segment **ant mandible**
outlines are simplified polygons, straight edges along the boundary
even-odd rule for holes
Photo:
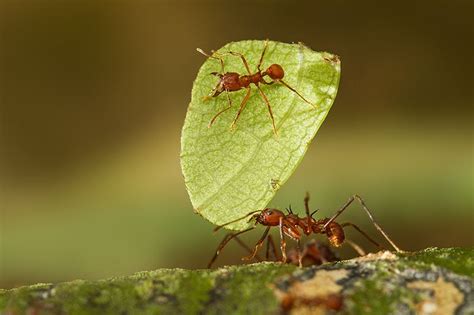
[[[302,266],[302,259],[300,242],[303,235],[320,234],[326,235],[330,244],[335,247],[339,247],[346,242],[362,257],[366,253],[355,243],[345,237],[344,228],[350,226],[363,235],[366,239],[379,248],[381,248],[381,246],[356,225],[349,222],[340,224],[334,221],[342,213],[356,200],[361,204],[362,208],[366,213],[374,226],[384,237],[397,252],[403,252],[390,238],[383,230],[375,220],[371,212],[366,205],[362,198],[358,195],[351,196],[347,202],[330,218],[325,218],[316,220],[312,217],[318,210],[311,212],[309,208],[309,194],[307,194],[304,200],[306,217],[301,218],[291,210],[291,207],[287,209],[287,214],[280,210],[272,208],[267,208],[250,212],[245,216],[216,227],[214,232],[228,225],[239,221],[251,216],[248,222],[255,220],[254,225],[242,231],[227,234],[221,242],[207,267],[210,268],[228,242],[242,234],[254,229],[258,224],[266,226],[265,231],[254,247],[250,255],[241,259],[245,260],[249,260],[253,259],[269,234],[271,227],[278,227],[280,235],[280,247],[283,263],[287,262],[285,235],[297,242],[298,262],[299,266]]]
[[[288,84],[283,79],[285,73],[282,66],[278,64],[272,64],[263,72],[261,68],[268,44],[268,39],[264,42],[264,47],[260,57],[256,72],[252,74],[245,56],[241,53],[230,51],[223,53],[218,53],[211,50],[211,56],[198,47],[197,51],[207,57],[219,60],[221,65],[221,73],[215,72],[210,73],[220,78],[216,86],[205,99],[216,97],[225,91],[228,102],[228,106],[216,114],[209,122],[208,127],[210,128],[217,118],[220,115],[232,107],[232,103],[229,92],[238,91],[245,88],[247,91],[241,102],[240,107],[230,127],[234,128],[251,94],[251,89],[250,84],[254,84],[257,88],[268,109],[269,114],[272,121],[273,133],[277,134],[272,108],[270,103],[267,97],[259,85],[260,84],[270,85],[276,82],[280,83],[289,89],[302,99],[302,100],[316,109],[317,107],[305,98],[295,89]],[[224,65],[224,61],[222,55],[231,55],[240,57],[248,73],[246,76],[235,72],[225,72]],[[268,82],[264,79],[267,75],[272,81]]]

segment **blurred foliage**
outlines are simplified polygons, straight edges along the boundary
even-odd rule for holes
[[[473,36],[472,1],[400,1],[387,3],[382,7],[376,1],[283,2],[271,7],[265,1],[252,1],[245,5],[224,5],[220,2],[200,2],[128,1],[106,2],[8,1],[0,3],[1,52],[0,101],[1,110],[0,139],[2,151],[0,158],[0,286],[5,287],[41,281],[47,282],[80,278],[92,279],[163,267],[204,267],[221,237],[211,234],[212,226],[193,213],[179,169],[179,137],[193,81],[203,57],[195,52],[196,46],[208,51],[234,40],[270,38],[285,42],[301,41],[313,49],[335,52],[345,61],[337,99],[328,118],[299,168],[269,205],[282,208],[290,204],[301,210],[305,191],[312,193],[312,208],[321,208],[321,215],[329,215],[353,193],[361,193],[383,226],[404,249],[416,249],[431,246],[467,246],[473,244],[473,180],[472,119],[473,115],[472,76]],[[374,233],[362,211],[354,209],[344,214],[345,218]],[[218,263],[237,263],[244,253],[229,245]],[[247,236],[248,243],[256,242],[259,232]]]

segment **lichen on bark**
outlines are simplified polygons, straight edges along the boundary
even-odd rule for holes
[[[79,280],[56,284],[39,284],[7,290],[0,290],[0,310],[2,314],[129,314],[292,314],[339,312],[345,314],[410,314],[414,313],[447,314],[474,314],[474,249],[451,248],[445,249],[430,248],[420,252],[397,254],[386,252],[371,255],[361,258],[299,269],[293,266],[270,262],[237,266],[230,266],[213,270],[162,269],[98,281],[87,281]]]

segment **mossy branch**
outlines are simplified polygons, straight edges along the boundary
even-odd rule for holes
[[[473,284],[474,280],[474,249],[449,248],[445,249],[430,248],[416,253],[393,254],[387,251],[355,259],[301,269],[288,265],[269,263],[224,267],[216,270],[163,269],[99,281],[86,281],[80,280],[56,284],[39,284],[8,290],[0,290],[0,309],[3,314],[220,314],[268,314],[318,312],[322,313],[338,311],[353,314],[410,314],[414,312],[436,314],[474,314]]]

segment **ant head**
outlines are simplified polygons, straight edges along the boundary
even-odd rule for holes
[[[345,234],[343,229],[341,225],[335,222],[331,222],[327,228],[326,229],[326,234],[331,245],[335,247],[340,247],[343,243],[345,239]]]
[[[282,67],[280,65],[276,64],[272,64],[265,72],[271,79],[275,80],[279,80],[283,78],[284,76],[284,71]]]
[[[267,208],[263,210],[260,213],[255,216],[257,222],[263,225],[268,226],[275,226],[279,225],[279,221],[281,217],[285,217],[285,214],[281,211],[277,209]]]

